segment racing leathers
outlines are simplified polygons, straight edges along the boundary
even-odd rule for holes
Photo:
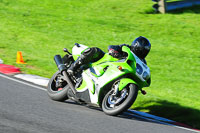
[[[103,57],[105,53],[100,49],[96,47],[93,47],[86,49],[81,55],[70,67],[67,71],[69,73],[73,73],[77,71],[77,69],[78,69],[82,66],[87,64],[92,63],[97,61]],[[111,45],[108,47],[109,55],[113,56],[114,58],[121,59],[126,57],[127,55],[127,53],[123,52],[122,49],[123,46],[126,46],[130,48],[132,46],[130,46],[126,44],[123,44],[119,45]],[[145,59],[140,59],[145,63],[146,65],[146,63]]]

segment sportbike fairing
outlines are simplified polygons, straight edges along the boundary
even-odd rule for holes
[[[133,75],[134,79],[138,81],[140,80],[139,84],[137,85],[141,88],[145,86],[148,86],[148,82],[147,84],[146,80],[149,76],[150,78],[150,71],[147,65],[142,62],[133,52],[131,52],[129,48],[125,46],[122,50],[128,53],[128,57],[122,62],[118,61],[118,59],[114,58],[111,56],[107,54],[105,54],[103,58],[96,62],[92,64],[90,68],[84,71],[83,71],[82,75],[83,79],[81,86],[77,88],[77,92],[82,93],[86,91],[89,93],[91,103],[97,104],[98,102],[99,93],[104,86],[110,82],[124,75]],[[76,59],[83,51],[89,47],[80,44],[80,46],[79,47],[75,46],[73,48],[73,53]],[[122,71],[118,69],[118,66],[122,66],[123,70]],[[132,82],[136,84],[137,84],[136,82]]]

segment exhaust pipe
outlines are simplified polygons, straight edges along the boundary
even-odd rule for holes
[[[65,70],[67,69],[63,62],[63,61],[60,55],[55,55],[54,57],[54,61],[55,61],[57,66],[59,70],[64,76],[64,78],[67,82],[69,86],[74,94],[75,95],[76,94],[76,90],[73,84],[67,74]]]
[[[54,61],[55,61],[58,68],[61,73],[63,71],[66,70],[66,66],[64,64],[62,59],[60,55],[55,55],[54,57]]]

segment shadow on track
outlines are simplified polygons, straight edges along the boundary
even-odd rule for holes
[[[200,129],[200,110],[195,109],[187,107],[181,106],[180,104],[174,103],[168,101],[162,100],[164,101],[149,101],[145,103],[141,106],[133,109],[138,110],[149,110],[149,112],[147,113],[162,117],[166,118],[179,122],[183,123],[190,126],[194,128]]]

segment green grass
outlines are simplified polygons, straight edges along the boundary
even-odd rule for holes
[[[168,13],[169,14],[154,14],[152,8],[153,2],[140,0],[63,0],[16,0],[0,0],[0,58],[4,60],[4,63],[14,65],[22,68],[23,73],[35,74],[50,78],[57,69],[52,57],[56,54],[65,55],[62,51],[64,47],[71,49],[76,42],[91,46],[96,46],[107,52],[107,46],[113,44],[129,44],[137,37],[141,35],[147,37],[153,45],[150,53],[147,58],[148,65],[151,69],[152,81],[150,88],[146,88],[147,94],[146,96],[139,95],[137,100],[132,108],[160,116],[169,118],[176,121],[185,123],[196,128],[200,128],[200,62],[200,10],[199,6],[195,8],[191,8]],[[23,65],[15,64],[17,51],[22,51],[24,59],[27,64]]]

